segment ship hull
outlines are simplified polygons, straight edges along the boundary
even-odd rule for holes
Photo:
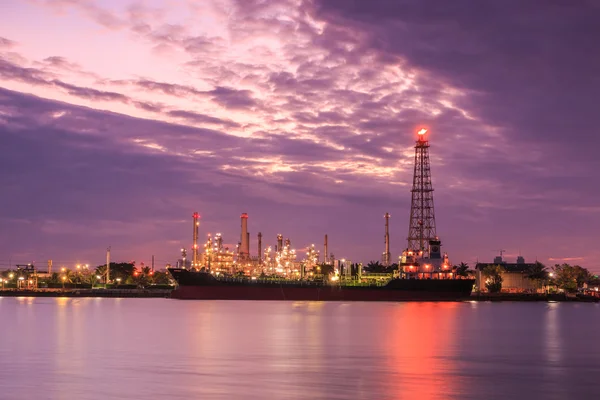
[[[171,274],[179,285],[172,293],[171,298],[193,300],[265,300],[288,301],[386,301],[390,302],[405,301],[459,301],[468,299],[471,293],[474,281],[461,279],[449,280],[392,279],[386,286],[354,286],[301,283],[283,283],[252,281],[224,281],[213,278],[206,274],[182,270],[170,270]]]

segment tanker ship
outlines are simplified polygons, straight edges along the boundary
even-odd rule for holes
[[[364,283],[355,279],[345,281],[341,279],[327,281],[279,279],[242,276],[234,276],[218,275],[203,271],[196,271],[180,268],[169,268],[169,272],[179,286],[172,292],[172,298],[181,299],[214,300],[280,300],[303,301],[458,301],[466,299],[470,296],[474,283],[473,279],[431,279],[391,278],[385,283]]]

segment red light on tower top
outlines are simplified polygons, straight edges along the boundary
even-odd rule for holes
[[[196,212],[193,214],[193,218],[198,219],[196,218],[200,218],[200,216],[198,212]]]
[[[241,218],[243,218],[247,219],[248,218],[248,214],[246,213],[242,213],[241,216]]]
[[[428,131],[427,129],[423,128],[417,132],[418,136],[418,141],[425,141],[425,135]]]

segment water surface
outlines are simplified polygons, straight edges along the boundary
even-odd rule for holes
[[[553,399],[597,398],[600,378],[600,307],[594,304],[540,303],[356,303],[184,301],[164,299],[140,299],[0,298],[0,399],[14,400],[29,399],[432,399]]]

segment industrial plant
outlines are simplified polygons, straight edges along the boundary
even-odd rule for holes
[[[258,277],[265,276],[289,279],[309,279],[323,274],[322,266],[331,266],[331,280],[342,280],[367,278],[362,273],[362,266],[358,265],[353,266],[350,260],[335,258],[329,251],[327,234],[324,234],[323,253],[312,244],[299,252],[293,247],[290,239],[278,234],[275,239],[276,247],[262,245],[263,236],[261,232],[256,234],[257,244],[255,253],[251,252],[248,212],[240,215],[240,240],[231,248],[225,246],[221,233],[209,234],[204,243],[200,243],[199,233],[200,221],[200,214],[196,211],[193,215],[192,258],[190,264],[185,263],[186,250],[182,249],[182,267],[191,267],[192,270],[209,272],[216,276],[241,276]],[[407,242],[407,246],[397,261],[393,263],[390,248],[390,236],[389,232],[390,214],[386,212],[384,216],[384,240],[385,246],[381,258],[382,265],[387,268],[393,267],[394,271],[388,278],[431,279],[453,279],[452,268],[447,255],[441,252],[441,241],[436,234],[435,216],[429,154],[429,142],[426,138],[427,130],[422,128],[418,133],[415,147],[412,195]]]
[[[200,215],[196,211],[193,215],[193,238],[191,268],[198,270],[206,269],[215,274],[261,276],[259,275],[277,276],[289,278],[301,278],[312,275],[320,269],[320,264],[329,264],[342,271],[351,262],[347,260],[336,260],[333,254],[321,257],[321,253],[313,244],[307,247],[301,256],[293,247],[291,240],[278,233],[275,239],[275,247],[267,246],[263,249],[262,241],[263,237],[261,232],[256,233],[257,242],[256,253],[253,255],[250,249],[249,215],[243,212],[240,217],[240,241],[231,249],[224,245],[223,238],[220,232],[214,235],[208,234],[204,244],[199,244],[199,237]],[[327,234],[324,238],[324,255],[328,252]],[[185,260],[186,249],[182,249],[182,260]]]

